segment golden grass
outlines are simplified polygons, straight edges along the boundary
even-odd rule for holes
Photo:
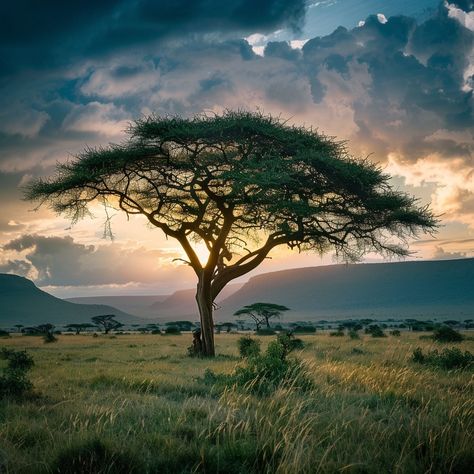
[[[359,472],[373,473],[464,472],[474,465],[473,436],[474,420],[473,371],[442,371],[417,365],[411,361],[412,350],[417,346],[427,349],[440,346],[414,333],[380,339],[363,336],[361,340],[330,337],[326,334],[302,336],[307,347],[296,355],[307,362],[315,382],[313,391],[301,393],[294,389],[279,390],[270,397],[255,397],[232,387],[218,394],[200,380],[206,368],[229,374],[240,361],[237,356],[237,335],[216,335],[218,357],[214,360],[191,359],[184,355],[191,336],[121,335],[116,337],[60,336],[58,343],[44,344],[41,338],[21,336],[0,340],[0,345],[28,350],[36,361],[31,377],[38,396],[20,401],[2,400],[0,407],[0,472],[16,473],[55,472],[58,457],[68,449],[79,448],[91,440],[102,440],[113,452],[124,453],[137,467],[137,472],[307,473]],[[455,346],[474,353],[474,342],[467,340]],[[261,337],[263,349],[273,338]],[[115,472],[102,465],[102,472]]]

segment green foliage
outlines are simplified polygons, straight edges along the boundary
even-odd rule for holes
[[[240,356],[244,358],[254,357],[260,354],[260,340],[254,339],[249,336],[244,336],[239,338],[237,342]]]
[[[297,326],[293,326],[291,330],[292,333],[307,334],[312,334],[316,333],[316,329],[314,326],[308,325],[295,325]]]
[[[106,443],[99,439],[92,439],[92,440],[76,444],[63,449],[59,453],[53,463],[52,472],[64,474],[127,474],[140,473],[144,472],[142,462],[130,453],[122,450],[117,450],[112,448]]]
[[[292,388],[296,390],[309,390],[313,385],[306,367],[303,362],[297,359],[288,357],[289,353],[295,348],[290,335],[282,334],[279,338],[270,342],[265,353],[246,358],[246,365],[238,366],[231,375],[222,374],[218,375],[207,369],[203,380],[219,387],[227,387],[236,386],[251,393],[262,396],[267,396],[279,388]]]
[[[351,329],[348,334],[351,339],[355,340],[360,339],[360,336],[357,330]]]
[[[103,328],[105,334],[108,334],[110,331],[115,330],[123,326],[123,324],[115,320],[115,314],[107,314],[105,315],[100,315],[92,317],[91,320],[98,326]]]
[[[372,324],[365,329],[365,333],[370,335],[375,338],[387,337],[386,336],[381,327],[376,324]]]
[[[7,366],[0,377],[0,397],[19,397],[23,395],[33,387],[28,377],[28,373],[34,365],[34,362],[30,355],[25,351],[16,351],[11,349],[3,348],[0,352],[0,359],[7,359]]]
[[[418,346],[413,352],[412,360],[415,362],[432,366],[447,370],[469,368],[474,366],[474,355],[468,351],[463,352],[457,348],[445,348],[441,353],[437,350],[428,351],[427,353],[423,353],[422,349]]]
[[[180,335],[181,333],[180,329],[177,326],[171,325],[165,328],[164,334],[169,335]]]
[[[261,336],[269,336],[274,335],[276,334],[275,330],[267,328],[261,328],[256,331],[255,334]]]
[[[0,337],[5,338],[11,337],[10,336],[9,332],[4,330],[0,329]]]
[[[459,332],[452,328],[448,326],[440,326],[439,328],[435,329],[433,335],[433,339],[438,342],[460,342],[463,340],[463,336]]]
[[[48,332],[50,331],[43,333],[43,339],[44,343],[52,343],[57,342],[57,338],[55,336],[53,332]]]
[[[397,337],[400,337],[401,336],[401,332],[398,330],[391,330],[390,333],[390,335]]]
[[[334,337],[343,337],[345,334],[343,330],[338,329],[337,331],[333,331],[329,333],[329,336]]]

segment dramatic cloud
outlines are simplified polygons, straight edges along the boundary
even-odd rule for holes
[[[15,258],[8,259],[0,265],[0,271],[19,274],[33,278],[40,286],[122,285],[130,283],[156,283],[158,287],[164,285],[168,288],[171,280],[175,285],[180,285],[180,280],[191,284],[193,280],[191,273],[186,266],[173,263],[173,259],[179,257],[180,253],[111,244],[105,244],[97,246],[75,243],[72,237],[48,237],[28,234],[12,240],[3,246],[3,251],[15,254]]]
[[[461,239],[474,230],[474,35],[472,2],[441,3],[427,20],[417,22],[413,17],[387,15],[381,8],[352,29],[340,27],[328,35],[313,38],[301,37],[294,41],[279,41],[284,34],[277,30],[297,31],[304,21],[306,1],[273,0],[181,1],[122,0],[74,7],[58,1],[10,3],[1,7],[0,68],[5,78],[0,84],[0,191],[4,205],[0,218],[1,242],[15,242],[24,233],[43,234],[55,227],[24,227],[32,218],[28,204],[22,203],[18,185],[33,176],[50,174],[56,162],[65,160],[87,147],[122,141],[129,121],[151,113],[191,115],[231,108],[260,109],[348,141],[351,153],[378,161],[396,178],[396,183],[423,197],[450,227],[440,232]],[[80,284],[90,277],[100,284],[113,274],[96,276],[84,266],[76,280],[61,267],[59,260],[87,262],[95,259],[107,268],[106,259],[122,261],[111,249],[123,247],[124,242],[91,248],[66,239],[56,243],[66,253],[49,257],[53,264],[36,254],[43,243],[36,235],[34,244],[22,250],[23,260],[16,255],[2,256],[10,271],[35,272],[45,285],[62,280]],[[123,263],[118,281],[130,281]],[[26,10],[30,12],[24,23],[15,20]],[[138,252],[148,252],[134,247],[133,256],[139,262]],[[37,218],[51,219],[44,210]],[[323,10],[312,5],[310,12]]]

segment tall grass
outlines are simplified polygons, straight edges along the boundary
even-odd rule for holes
[[[369,473],[468,472],[474,463],[474,404],[472,371],[448,371],[419,365],[411,361],[412,350],[419,345],[426,351],[439,347],[438,343],[418,340],[416,335],[404,334],[400,337],[377,339],[364,335],[358,340],[332,338],[325,334],[302,336],[306,347],[296,355],[303,359],[313,381],[312,389],[304,391],[287,384],[265,397],[231,386],[219,393],[200,381],[207,367],[218,373],[233,373],[236,365],[245,363],[238,358],[237,335],[216,335],[218,357],[213,361],[189,358],[184,355],[189,342],[186,336],[125,335],[117,337],[61,336],[55,345],[44,345],[39,337],[15,337],[1,342],[3,346],[29,350],[36,362],[31,377],[37,396],[19,401],[7,398],[0,401],[0,467],[7,473],[55,473],[66,465],[80,466],[80,472],[225,473],[332,473],[336,472]],[[466,340],[456,346],[463,350],[474,350],[472,341]],[[262,338],[262,351],[273,338]]]

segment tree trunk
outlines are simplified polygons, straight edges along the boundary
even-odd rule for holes
[[[211,284],[205,277],[200,278],[197,286],[196,299],[199,310],[201,327],[202,349],[202,356],[212,357],[215,355],[214,338],[214,327],[212,309]]]

